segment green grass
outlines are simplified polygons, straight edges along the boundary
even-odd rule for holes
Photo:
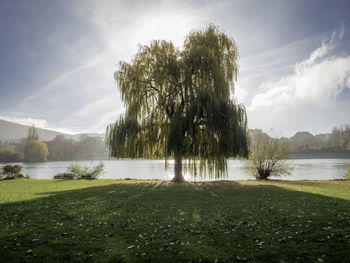
[[[38,180],[21,179],[0,181],[0,262],[7,262],[154,262],[200,262],[313,262],[350,262],[350,181],[299,181],[295,182],[273,181],[248,181],[175,184],[159,181],[79,180]]]

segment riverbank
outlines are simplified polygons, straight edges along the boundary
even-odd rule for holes
[[[21,179],[10,181],[0,181],[0,261],[5,262],[31,261],[40,262],[117,262],[152,261],[156,262],[195,261],[261,262],[344,262],[350,255],[350,181],[231,181],[173,184],[165,181],[115,180],[70,181],[58,180],[35,180]]]

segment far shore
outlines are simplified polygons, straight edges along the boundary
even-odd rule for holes
[[[300,152],[293,152],[288,154],[288,160],[303,159],[349,159],[350,157],[350,151],[330,152],[323,152],[320,150],[312,150],[314,151]],[[72,160],[47,160],[42,162],[80,162],[89,161],[93,162],[102,161],[113,161],[126,160],[130,161],[135,160],[154,160],[156,159],[141,159],[119,158],[121,159],[113,158],[104,158],[106,159],[100,158],[102,159],[94,159]],[[0,166],[1,164],[10,163],[37,163],[35,162],[15,161],[13,162],[0,162]],[[237,158],[228,158],[230,159],[228,160],[233,160]],[[162,161],[164,161],[164,159],[158,159],[156,160]],[[236,159],[239,160],[243,160],[245,159],[238,158]]]

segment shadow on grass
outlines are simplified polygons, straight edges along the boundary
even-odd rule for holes
[[[242,185],[231,181],[203,183],[189,183],[180,185],[167,182],[112,182],[108,186],[98,186],[75,190],[41,193],[47,196],[32,200],[0,205],[0,262],[130,262],[139,261],[170,262],[197,261],[257,262],[346,262],[350,257],[350,205],[348,201],[309,193],[287,190],[276,186],[258,185]]]

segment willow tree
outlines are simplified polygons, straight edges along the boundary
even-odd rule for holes
[[[140,45],[137,53],[130,63],[121,62],[119,69],[114,75],[120,90],[121,96],[126,108],[125,114],[115,123],[108,126],[106,134],[107,142],[111,155],[120,158],[163,158],[167,159],[174,158],[174,176],[173,181],[180,182],[184,180],[182,169],[186,169],[194,175],[208,176],[218,178],[227,175],[227,157],[248,156],[248,138],[246,113],[244,107],[236,103],[233,97],[234,89],[234,81],[238,72],[237,58],[238,54],[234,40],[218,30],[214,25],[209,25],[207,28],[190,32],[186,38],[182,49],[178,49],[169,41],[152,41],[150,45]]]

